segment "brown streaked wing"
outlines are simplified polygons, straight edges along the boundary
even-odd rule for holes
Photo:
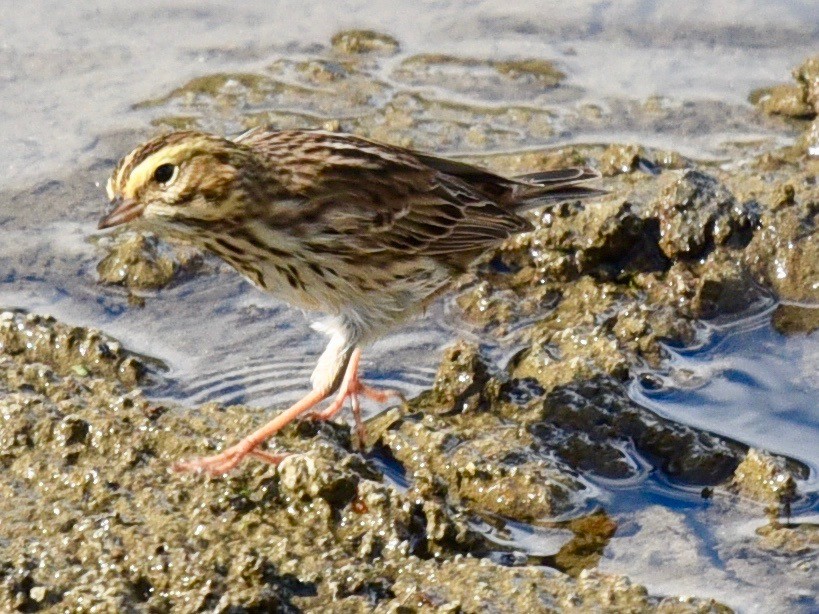
[[[354,251],[360,253],[395,252],[409,254],[435,256],[474,250],[496,244],[512,234],[529,229],[529,222],[498,205],[482,191],[461,178],[431,167],[410,151],[343,134],[300,131],[260,132],[248,135],[243,141],[267,158],[269,164],[280,167],[286,165],[290,174],[284,183],[294,194],[305,197],[303,211],[313,227],[337,231],[333,247],[341,253]],[[515,183],[476,168],[475,173],[482,183],[498,178],[497,191],[509,192]],[[453,163],[452,169],[466,175],[467,164]]]

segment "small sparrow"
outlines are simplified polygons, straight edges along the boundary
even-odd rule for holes
[[[359,379],[360,349],[427,307],[437,297],[447,290],[475,259],[513,235],[533,228],[520,212],[559,201],[595,196],[603,192],[580,184],[599,175],[588,168],[568,168],[506,178],[479,167],[351,135],[317,130],[252,130],[232,139],[194,131],[176,132],[152,139],[122,158],[108,182],[107,190],[113,209],[98,223],[101,230],[133,221],[186,240],[219,256],[256,286],[297,307],[327,316],[313,326],[330,337],[311,377],[312,391],[252,434],[217,455],[177,463],[174,469],[219,475],[229,471],[248,455],[276,464],[284,457],[261,450],[260,445],[290,422],[312,409],[316,419],[332,419],[350,398],[359,438],[363,439],[359,395],[384,403],[394,392],[371,389]],[[323,410],[313,409],[335,392],[335,397]]]

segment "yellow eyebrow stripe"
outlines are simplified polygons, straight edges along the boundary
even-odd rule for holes
[[[137,165],[131,172],[123,188],[122,195],[126,198],[134,198],[138,190],[152,179],[152,176],[156,168],[162,164],[169,163],[176,165],[185,159],[191,157],[192,153],[192,149],[191,143],[181,143],[183,144],[169,146],[165,147],[148,157]]]

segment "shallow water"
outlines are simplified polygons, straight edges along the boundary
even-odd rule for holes
[[[431,52],[489,57],[530,56],[558,60],[586,100],[602,103],[611,98],[641,99],[658,93],[676,101],[715,100],[742,105],[750,89],[782,80],[791,68],[816,49],[819,38],[819,7],[809,0],[696,0],[685,4],[649,1],[559,3],[530,0],[515,3],[446,1],[416,9],[394,0],[319,2],[246,2],[239,6],[225,0],[175,2],[173,8],[155,0],[137,3],[120,0],[94,5],[41,0],[32,7],[6,6],[0,24],[0,161],[5,188],[26,186],[100,160],[99,140],[111,132],[144,128],[151,111],[133,111],[132,104],[164,94],[194,76],[238,69],[250,72],[276,58],[326,43],[336,31],[350,27],[369,27],[396,36],[406,53]],[[758,136],[758,131],[714,131],[711,125],[706,134],[680,139],[673,128],[665,135],[645,135],[672,144],[675,150],[706,150],[723,140]],[[632,131],[613,126],[599,137],[615,141]],[[583,135],[561,135],[561,141]]]
[[[662,372],[647,372],[631,381],[630,397],[659,415],[797,460],[810,471],[798,484],[802,495],[782,522],[819,523],[819,378],[819,332],[786,336],[771,327],[772,306],[731,322],[703,325],[699,343],[689,348],[668,348],[669,358]],[[788,597],[796,611],[814,611],[817,584],[805,594],[789,585],[790,566],[781,561],[756,559],[742,546],[755,540],[755,530],[768,522],[750,513],[734,513],[717,521],[719,504],[703,498],[699,490],[668,483],[662,475],[650,474],[632,484],[607,484],[613,495],[606,503],[607,511],[624,522],[609,545],[599,567],[605,570],[629,569],[632,577],[660,591],[677,591],[713,596],[745,612],[781,611],[783,606],[778,597]],[[786,574],[776,580],[776,591],[760,579],[774,576]],[[669,579],[668,567],[675,569],[675,579]]]
[[[669,356],[666,367],[661,373],[651,373],[650,383],[638,376],[632,383],[631,395],[637,402],[662,416],[740,441],[751,446],[794,458],[809,467],[811,476],[801,485],[805,492],[816,492],[819,467],[819,419],[816,402],[819,385],[817,366],[819,347],[819,333],[786,336],[776,331],[770,324],[773,307],[733,322],[702,327],[700,344],[687,348],[668,348]]]
[[[791,138],[787,129],[754,115],[746,101],[748,91],[785,79],[791,68],[819,47],[819,5],[795,0],[668,3],[524,2],[438,2],[414,12],[396,0],[334,3],[186,1],[169,10],[160,2],[127,3],[120,0],[94,8],[43,0],[36,8],[6,7],[0,25],[0,245],[0,305],[53,314],[66,322],[102,328],[132,348],[165,363],[148,392],[156,399],[173,399],[190,406],[207,401],[279,407],[300,397],[324,341],[304,316],[262,295],[217,262],[212,271],[148,296],[143,308],[130,307],[124,291],[97,286],[95,268],[100,253],[89,239],[104,204],[102,185],[116,159],[140,139],[163,110],[134,104],[162,96],[195,76],[231,71],[254,72],[278,59],[303,57],[343,27],[370,27],[393,34],[401,43],[401,54],[442,53],[481,57],[540,57],[554,60],[566,74],[569,99],[540,101],[558,116],[553,134],[540,139],[521,138],[516,150],[573,142],[636,142],[668,148],[696,158],[728,159],[736,143],[781,143]],[[794,458],[811,469],[792,513],[807,519],[816,518],[819,462],[819,333],[784,336],[770,326],[770,308],[737,321],[703,326],[700,344],[690,348],[670,348],[668,364],[650,380],[634,379],[632,398],[661,415]],[[653,590],[712,595],[751,611],[758,610],[766,587],[748,587],[719,561],[726,539],[708,529],[709,503],[694,493],[648,472],[630,483],[599,483],[599,501],[622,523],[600,566],[626,574]],[[439,305],[426,317],[380,341],[365,356],[366,377],[413,395],[430,384],[443,347],[467,331],[453,311]],[[545,556],[559,541],[554,534],[512,525],[498,543],[519,544],[527,552]],[[679,108],[684,121],[646,126],[628,111],[656,94],[662,104]],[[611,118],[584,129],[575,110],[586,103],[611,112]],[[662,558],[662,570],[634,556],[635,550],[655,550],[664,539],[672,556]],[[721,531],[751,535],[755,516],[749,514]],[[628,518],[646,519],[643,529],[629,529]],[[452,101],[470,100],[469,94],[448,94]],[[692,529],[698,540],[695,547],[687,542]],[[514,99],[481,101],[499,106]]]

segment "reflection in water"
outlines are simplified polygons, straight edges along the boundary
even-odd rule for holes
[[[819,464],[819,380],[817,369],[819,354],[819,332],[786,336],[776,331],[771,325],[772,308],[733,323],[708,327],[703,331],[702,344],[690,349],[668,348],[669,358],[661,373],[644,374],[633,381],[629,392],[635,401],[664,417],[738,440],[750,446],[760,448],[796,459],[810,467],[810,477],[800,486],[803,491],[817,491]]]
[[[279,360],[262,357],[225,361],[218,369],[194,374],[190,379],[182,379],[150,391],[155,396],[167,396],[190,405],[196,405],[208,402],[216,402],[227,405],[242,404],[263,407],[281,407],[302,397],[309,386],[309,379],[315,364],[315,356],[305,358],[295,357],[291,360]],[[407,365],[388,370],[367,370],[367,380],[380,388],[397,389],[410,397],[429,386],[434,375],[434,368]]]

